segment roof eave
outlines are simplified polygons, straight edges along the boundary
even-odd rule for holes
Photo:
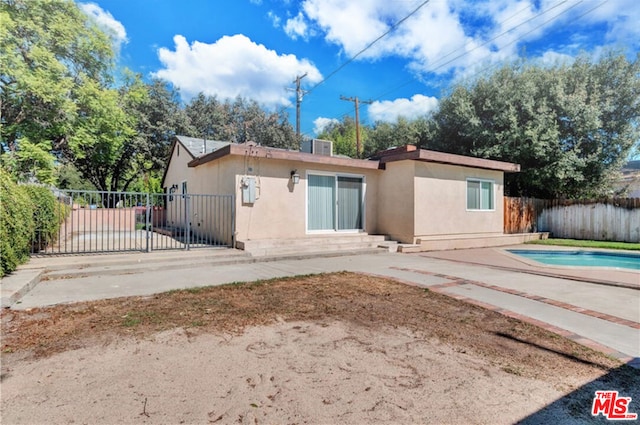
[[[394,155],[383,157],[380,160],[381,164],[404,160],[415,160],[425,162],[430,162],[462,166],[507,172],[519,172],[521,168],[519,164],[460,155],[421,149],[419,150],[404,152]]]
[[[173,140],[171,146],[169,150],[169,157],[167,161],[167,164],[169,164],[174,152],[175,146],[178,143],[182,146],[184,151],[186,151],[189,156],[193,159],[194,157],[193,155],[185,145],[180,141],[178,136],[173,136]],[[164,170],[162,179],[161,180],[161,187],[165,187],[164,185],[166,177],[166,175],[168,171],[168,166],[166,166]]]
[[[379,169],[379,161],[365,160],[318,155],[295,151],[288,151],[277,149],[272,149],[265,147],[246,145],[234,145],[232,144],[197,158],[189,162],[188,167],[195,167],[230,155],[235,156],[247,156],[290,161],[294,161],[313,164],[322,164],[348,167],[352,168],[375,169]]]

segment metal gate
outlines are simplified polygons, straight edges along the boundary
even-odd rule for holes
[[[127,192],[81,191],[68,190],[56,192],[57,202],[56,214],[60,227],[58,233],[48,235],[36,229],[32,246],[32,254],[63,254],[141,251],[180,249],[186,250],[204,247],[233,247],[235,243],[235,209],[234,195],[172,194],[155,194]]]

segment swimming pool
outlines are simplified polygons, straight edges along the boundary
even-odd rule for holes
[[[636,270],[640,270],[640,254],[624,253],[618,253],[591,251],[558,251],[536,250],[525,250],[515,249],[506,251],[541,263],[551,265],[574,266],[585,266],[608,267],[622,268]]]

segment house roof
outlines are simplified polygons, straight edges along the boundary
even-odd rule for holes
[[[200,138],[195,138],[179,135],[175,135],[169,151],[171,156],[177,143],[184,147],[184,148],[191,158],[196,158],[202,155],[205,155],[227,145],[231,144],[231,142],[209,140]],[[168,170],[168,166],[165,166],[161,183],[162,187],[164,187],[166,175]]]
[[[229,144],[215,151],[194,159],[188,163],[189,167],[196,167],[203,164],[229,155],[242,156],[248,156],[282,160],[297,161],[307,163],[324,164],[348,167],[353,168],[378,169],[379,165],[378,161],[374,161],[333,156],[327,156],[268,147],[264,147],[249,143],[243,144]]]
[[[184,147],[188,151],[191,156],[195,158],[208,153],[212,152],[225,146],[231,144],[231,142],[225,141],[208,140],[203,138],[196,138],[184,136],[176,135],[175,137]]]
[[[519,172],[521,168],[519,164],[460,155],[428,150],[420,149],[413,145],[408,145],[388,150],[377,153],[374,157],[379,160],[383,169],[386,163],[405,160],[414,160],[424,162],[430,162],[455,165],[508,172]]]
[[[415,146],[410,145],[388,150],[378,154],[373,159],[356,159],[333,156],[327,156],[295,151],[258,146],[250,143],[244,144],[228,143],[214,151],[195,158],[188,163],[189,167],[196,167],[203,164],[229,155],[261,157],[273,159],[296,161],[307,163],[323,164],[341,166],[353,168],[376,169],[384,169],[386,163],[395,161],[410,160],[439,163],[508,172],[520,172],[520,164],[505,162],[419,149]]]

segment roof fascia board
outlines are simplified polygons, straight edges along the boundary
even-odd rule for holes
[[[303,163],[322,164],[349,167],[354,168],[375,169],[379,169],[379,161],[363,160],[317,155],[306,153],[265,148],[265,147],[254,146],[236,145],[231,144],[201,157],[195,159],[188,163],[189,167],[195,167],[211,161],[213,161],[228,155],[241,156],[247,155],[253,157],[303,162]]]
[[[171,146],[169,150],[169,159],[168,157],[167,165],[164,170],[162,179],[161,180],[161,187],[165,187],[164,185],[167,172],[169,167],[168,166],[172,157],[173,157],[174,152],[176,144],[180,144],[185,152],[192,158],[192,160],[195,158],[191,153],[189,149],[181,142],[177,136],[173,136],[173,140]]]
[[[455,165],[494,170],[506,172],[520,172],[520,165],[512,163],[506,162],[466,156],[422,149],[421,150],[406,152],[396,155],[381,158],[381,163],[383,163],[405,160],[416,160],[426,162],[431,162]]]

